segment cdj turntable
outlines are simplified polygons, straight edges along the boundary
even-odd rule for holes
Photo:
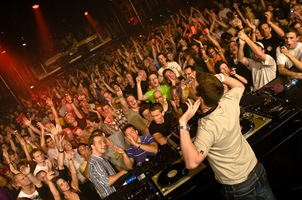
[[[244,113],[240,119],[240,123],[241,131],[245,138],[247,139],[267,124],[272,121],[272,119],[267,117],[262,116],[260,115],[247,112],[245,113]]]
[[[165,196],[166,196],[182,185],[188,181],[194,176],[206,168],[206,165],[202,163],[196,168],[192,170],[190,170],[186,169],[185,164],[182,158],[181,158],[165,169],[153,176],[152,179],[155,184],[164,197]]]

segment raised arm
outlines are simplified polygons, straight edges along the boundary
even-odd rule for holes
[[[59,154],[57,162],[58,162],[58,168],[59,170],[63,170],[64,168],[64,159],[65,155],[63,145],[65,135],[63,135],[62,137],[61,135],[59,142],[58,141],[59,149],[58,147]]]
[[[68,161],[70,174],[71,174],[71,187],[76,190],[79,191],[79,184],[76,170],[73,160],[73,154],[66,154],[66,157]]]
[[[46,103],[49,107],[50,105],[50,107],[55,119],[55,121],[57,125],[61,125],[60,121],[59,120],[58,114],[54,106],[53,102],[51,98],[48,98],[46,99]]]
[[[123,95],[123,93],[121,89],[120,88],[118,92],[116,92],[116,93],[119,99],[122,106],[124,116],[125,115],[127,115],[129,111],[129,107]]]
[[[22,168],[21,173],[22,173],[27,176],[30,181],[38,188],[41,188],[43,185],[41,181],[35,176],[31,173],[30,167],[29,163],[26,167]]]
[[[32,161],[32,159],[26,145],[26,143],[23,138],[22,138],[18,136],[16,137],[19,141],[19,143],[20,143],[23,150],[26,156],[27,161]]]
[[[238,34],[238,36],[241,40],[245,41],[256,55],[260,57],[259,58],[263,61],[267,60],[266,59],[266,55],[262,49],[257,45],[242,31],[241,30]]]
[[[52,181],[55,176],[55,172],[51,171],[49,172],[47,172],[47,176],[48,184],[50,190],[55,200],[61,200],[61,197],[59,191],[55,185]]]
[[[147,96],[143,94],[141,86],[141,75],[139,75],[136,77],[137,87],[137,95],[139,100],[144,101],[148,100],[148,97]]]
[[[37,124],[41,130],[40,143],[40,145],[44,153],[47,154],[48,152],[48,150],[45,139],[45,127],[41,124],[43,123],[39,122]]]
[[[24,126],[25,125],[39,135],[41,135],[41,131],[31,124],[31,118],[29,121],[25,116],[23,119]]]
[[[239,39],[239,43],[238,56],[238,61],[242,63],[243,65],[247,66],[249,65],[249,61],[248,60],[244,55],[244,49],[245,41],[244,41],[241,39]]]
[[[68,93],[66,96],[66,100],[72,107],[76,116],[80,119],[83,119],[83,116],[76,106],[74,104],[72,100],[72,99]]]
[[[266,11],[268,12],[265,12],[265,17],[267,18],[267,22],[278,36],[281,38],[283,38],[285,35],[285,33],[282,28],[281,28],[276,24],[272,22],[272,13],[270,11]]]

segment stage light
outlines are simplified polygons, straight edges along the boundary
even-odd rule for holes
[[[85,12],[84,15],[87,16],[88,14],[88,12]]]
[[[32,85],[31,84],[30,89],[33,89],[34,87],[34,85]]]
[[[25,46],[28,44],[26,43],[21,44],[24,46]]]
[[[39,7],[39,5],[35,4],[37,5],[33,5],[32,8],[34,9],[38,9]]]

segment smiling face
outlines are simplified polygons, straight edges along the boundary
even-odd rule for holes
[[[164,75],[165,79],[170,80],[176,80],[176,74],[172,71],[168,70],[164,72],[166,73],[162,74]]]
[[[219,67],[220,72],[227,75],[230,75],[230,70],[228,66],[224,63],[222,63]]]
[[[139,136],[138,135],[138,131],[133,128],[134,127],[131,127],[127,128],[124,132],[125,136],[127,140],[131,140],[131,138],[135,141],[137,141]]]
[[[93,144],[91,146],[93,153],[93,154],[97,155],[102,156],[106,151],[107,146],[105,137],[103,136],[95,136],[93,140]]]
[[[79,153],[82,157],[84,157],[88,156],[90,152],[88,146],[84,145],[81,145],[78,147]]]
[[[128,96],[126,99],[127,103],[128,103],[129,107],[133,109],[138,108],[138,103],[134,96],[130,95],[132,96]]]
[[[72,113],[68,113],[67,115],[66,113],[65,120],[68,124],[71,124],[75,122],[75,118]]]
[[[54,140],[50,137],[46,139],[46,143],[48,148],[55,148],[55,144]]]

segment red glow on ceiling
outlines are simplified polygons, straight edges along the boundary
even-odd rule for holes
[[[39,7],[39,5],[35,4],[37,5],[33,5],[32,8],[34,9],[38,9]]]
[[[51,40],[50,35],[51,35],[48,27],[40,9],[38,9],[34,11],[35,16],[37,25],[39,32],[40,38],[40,42],[41,46],[44,50],[44,54],[45,52],[47,56],[51,56],[53,54],[54,50],[54,42]]]

